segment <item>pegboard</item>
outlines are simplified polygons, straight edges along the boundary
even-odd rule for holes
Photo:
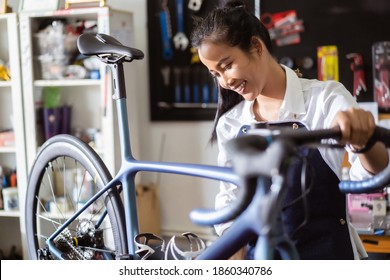
[[[288,57],[296,61],[306,57],[312,58],[315,63],[311,69],[300,69],[304,76],[308,78],[318,78],[317,63],[317,47],[327,45],[336,45],[338,50],[339,74],[339,80],[351,93],[353,90],[353,73],[350,67],[351,60],[346,57],[348,53],[361,53],[363,58],[367,93],[357,97],[358,102],[374,101],[373,92],[372,46],[376,41],[390,41],[390,1],[386,0],[358,0],[354,1],[346,0],[297,0],[293,1],[289,0],[266,0],[261,2],[261,7],[263,12],[275,13],[292,9],[296,11],[298,18],[303,19],[304,30],[301,34],[301,42],[298,44],[279,47],[274,47],[274,54],[277,59]]]
[[[260,3],[260,13],[276,13],[295,9],[298,18],[303,21],[304,30],[300,34],[300,43],[282,46],[274,46],[274,55],[278,61],[288,58],[294,62],[293,67],[299,67],[305,78],[318,78],[317,63],[317,46],[336,45],[338,50],[339,81],[343,83],[347,89],[353,92],[353,73],[350,68],[351,60],[346,57],[348,53],[361,53],[363,58],[367,92],[363,95],[357,97],[359,102],[373,101],[373,85],[372,56],[371,49],[374,42],[390,40],[390,0],[357,0],[352,2],[348,0],[276,0],[247,0],[246,5],[257,13]],[[164,44],[162,38],[160,19],[162,8],[165,4],[169,12],[170,32],[173,38],[178,31],[177,1],[183,1],[183,29],[186,36],[190,37],[193,20],[193,16],[203,16],[223,1],[204,1],[199,11],[193,11],[188,8],[190,0],[148,0],[148,29],[149,53],[150,97],[151,121],[165,121],[212,120],[215,114],[216,106],[216,88],[206,68],[199,63],[192,63],[193,55],[189,46],[184,50],[175,49],[172,37],[170,41],[172,53],[170,58],[164,57]],[[309,68],[303,68],[299,62],[305,58],[309,58],[315,63]],[[166,75],[164,79],[163,70]]]
[[[181,30],[181,25],[177,15],[177,6],[181,1],[183,4],[183,30],[188,40],[192,30],[194,16],[202,17],[216,6],[223,2],[221,1],[208,1],[204,0],[198,11],[192,10],[188,6],[194,1],[188,0],[148,0],[148,30],[149,52],[150,103],[151,121],[181,121],[204,120],[212,120],[215,114],[217,102],[217,90],[207,69],[199,62],[194,61],[195,57],[190,47],[190,43],[184,50],[175,48],[173,37]],[[160,22],[163,10],[166,11],[163,22],[169,22],[171,38],[168,40],[163,40],[166,31],[162,31]],[[252,9],[255,5],[253,0],[246,1],[248,7]]]

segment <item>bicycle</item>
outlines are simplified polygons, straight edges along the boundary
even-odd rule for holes
[[[298,255],[294,245],[284,233],[278,217],[284,193],[284,177],[288,166],[286,159],[294,157],[296,146],[308,144],[320,145],[322,139],[338,139],[341,133],[337,130],[301,131],[274,130],[266,136],[252,134],[239,137],[231,141],[231,147],[236,154],[233,167],[225,167],[197,164],[142,161],[134,158],[131,151],[123,67],[123,63],[142,59],[144,55],[140,50],[125,46],[111,36],[104,34],[81,34],[77,42],[80,53],[89,56],[95,56],[111,68],[114,90],[113,98],[116,103],[122,165],[119,171],[112,177],[102,160],[91,147],[76,137],[69,135],[58,135],[51,138],[43,144],[30,171],[26,199],[26,234],[30,259],[140,259],[135,241],[140,238],[136,205],[135,176],[140,171],[176,174],[229,182],[241,187],[240,198],[229,207],[217,211],[204,209],[194,209],[190,214],[192,221],[201,225],[208,226],[236,219],[231,229],[202,252],[196,259],[227,259],[252,238],[258,237],[255,256],[259,259],[273,259],[273,249],[278,249],[284,259],[297,259]],[[360,182],[340,182],[340,189],[345,192],[362,192],[378,190],[385,187],[390,181],[390,165],[384,171],[368,180]],[[383,128],[377,127],[375,137],[390,147],[390,132]],[[261,219],[250,219],[262,212]],[[152,236],[144,235],[146,239],[156,239]],[[265,160],[267,165],[257,164]]]

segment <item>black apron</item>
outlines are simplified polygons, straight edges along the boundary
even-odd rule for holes
[[[326,163],[317,149],[300,148],[298,152],[299,156],[295,158],[287,175],[287,189],[282,214],[282,218],[284,229],[295,245],[299,253],[300,259],[309,260],[331,260],[354,259],[353,249],[352,247],[346,214],[346,198],[345,194],[341,193],[338,188],[339,180],[336,175]],[[299,126],[299,129],[305,129],[303,125],[298,122],[286,122],[275,124],[278,126]],[[302,191],[301,184],[302,168],[306,168],[306,189]],[[248,259],[253,258],[254,248],[256,240],[248,245]],[[240,131],[248,131],[249,127],[244,127]],[[306,195],[301,193],[306,191]],[[274,255],[278,256],[277,251]],[[268,126],[273,124],[265,124]]]

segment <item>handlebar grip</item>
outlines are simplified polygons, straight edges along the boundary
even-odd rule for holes
[[[232,220],[239,216],[247,207],[250,203],[255,192],[257,179],[255,178],[248,178],[242,188],[241,196],[227,207],[221,209],[216,211],[214,210],[200,208],[194,209],[190,212],[190,218],[193,223],[203,226],[212,226],[218,224],[224,223]]]
[[[368,193],[377,192],[390,185],[390,163],[385,169],[376,175],[366,180],[358,181],[349,181],[351,180],[340,181],[339,186],[340,191],[344,193],[353,193],[351,194]]]

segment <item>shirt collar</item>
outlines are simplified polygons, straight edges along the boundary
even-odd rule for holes
[[[299,78],[295,72],[295,71],[288,67],[281,65],[285,69],[286,77],[286,90],[284,100],[282,104],[280,114],[289,113],[300,115],[301,114],[306,114],[305,102],[304,101],[302,85]]]
[[[280,119],[285,119],[292,115],[301,115],[306,114],[306,110],[304,101],[303,92],[302,86],[299,78],[295,72],[290,68],[286,66],[280,65],[285,69],[286,77],[286,90],[284,100],[281,106],[279,115]],[[227,112],[226,117],[227,117],[241,121],[248,121],[248,116],[247,112],[249,112],[250,118],[254,121],[253,105],[255,101],[244,101],[240,105]]]

